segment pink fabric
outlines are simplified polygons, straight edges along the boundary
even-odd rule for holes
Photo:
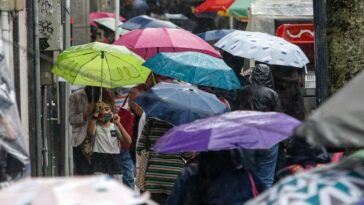
[[[171,52],[194,51],[204,53],[216,57],[221,57],[220,53],[209,44],[202,39],[188,31],[182,29],[166,28],[149,28],[145,29],[139,29],[131,31],[119,38],[114,44],[117,45],[122,45],[127,47],[142,57],[146,60],[160,52]]]
[[[114,13],[106,12],[93,12],[89,14],[89,25],[97,27],[97,24],[93,21],[96,19],[111,17],[115,18],[115,14]],[[122,22],[126,20],[124,17],[120,16],[120,21],[122,21]]]
[[[344,154],[344,152],[338,152],[334,153],[331,159],[331,162],[339,162],[342,158]]]
[[[248,175],[249,173],[249,178],[252,190],[252,193],[254,197],[258,196],[259,194],[259,193],[256,186],[255,182],[251,174],[249,172]]]

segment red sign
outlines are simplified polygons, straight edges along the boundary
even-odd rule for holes
[[[312,24],[282,24],[277,28],[276,35],[277,36],[281,37],[290,42],[296,44],[313,44],[314,42],[314,25]]]

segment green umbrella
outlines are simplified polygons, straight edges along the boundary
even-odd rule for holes
[[[144,83],[151,71],[142,65],[144,61],[142,58],[125,47],[112,45],[96,42],[93,43],[85,44],[83,45],[70,47],[59,55],[52,69],[53,73],[65,79],[72,84],[94,86],[108,88],[113,88],[128,85]]]
[[[112,30],[110,31],[115,31],[115,18],[109,17],[105,18],[101,18],[92,20],[97,23],[99,25],[107,28],[108,29]],[[119,21],[118,33],[121,35],[125,34],[125,33],[129,32],[129,31],[120,27],[123,24],[121,23],[123,22]]]
[[[240,17],[248,17],[248,10],[251,4],[254,0],[237,0],[229,7],[228,12],[229,12],[231,16]]]

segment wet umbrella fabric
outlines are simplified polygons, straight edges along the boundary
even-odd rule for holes
[[[240,148],[253,149],[266,149],[288,138],[294,133],[294,129],[301,124],[301,122],[283,113],[249,111],[236,111],[200,120],[173,128],[161,138],[153,148],[156,152],[165,153],[196,152],[208,151],[227,150]]]
[[[95,19],[94,22],[102,27],[107,27],[105,28],[112,30],[110,31],[115,31],[115,18],[111,18],[109,17],[107,18],[103,18]],[[123,29],[120,27],[118,27],[118,32],[121,36],[122,35],[126,33],[130,31]],[[120,20],[119,25],[122,25],[122,23]]]
[[[230,29],[222,29],[220,30],[212,30],[202,33],[197,34],[198,36],[206,41],[210,42],[211,41],[217,41],[219,40],[228,34],[236,30]]]
[[[98,25],[94,22],[96,19],[105,18],[115,18],[115,14],[114,13],[106,12],[92,12],[91,14],[90,12],[89,19],[89,24],[93,26],[97,26]],[[123,21],[127,20],[123,17],[121,16],[120,15],[119,20],[123,22]]]
[[[195,85],[199,85],[206,86],[228,90],[240,88],[240,83],[233,70],[225,64],[225,62],[221,59],[210,56],[202,53],[194,52],[180,52],[176,53],[160,53],[151,58],[143,64],[157,74],[168,77],[187,82]]]
[[[128,30],[142,29],[149,28],[178,28],[178,26],[169,21],[166,21],[150,17],[145,15],[140,15],[142,16],[137,16],[130,19],[124,23],[121,27]]]
[[[258,197],[247,202],[246,205],[329,205],[339,205],[354,204],[364,198],[364,165],[364,151],[360,151],[337,164],[333,164],[315,169],[311,171],[301,173],[287,177],[280,181],[274,186],[272,188],[261,194]]]
[[[282,38],[259,32],[241,31],[234,31],[224,37],[215,44],[215,46],[233,55],[258,61],[268,64],[273,65],[278,65],[295,67],[302,68],[306,66],[309,61],[305,54],[298,46],[286,41]]]
[[[195,12],[197,13],[212,12],[225,11],[233,4],[235,0],[207,0],[201,4],[200,5],[196,7]]]
[[[11,186],[0,191],[0,197],[1,205],[29,204],[36,205],[57,205],[76,204],[80,205],[101,204],[115,204],[132,205],[145,204],[156,205],[145,195],[140,197],[136,196],[134,192],[121,183],[107,176],[87,176],[85,177],[63,177],[41,178],[30,178],[14,183]]]
[[[56,62],[51,71],[55,74],[65,79],[72,84],[81,85],[97,86],[98,87],[111,88],[120,87],[120,86],[137,84],[145,82],[150,73],[150,70],[142,66],[143,59],[125,47],[121,46],[117,46],[96,42],[77,46],[71,47],[61,53],[57,58]]]
[[[142,57],[146,60],[160,52],[171,52],[194,51],[204,53],[216,57],[220,57],[220,53],[214,48],[206,42],[197,36],[188,31],[182,29],[164,28],[148,28],[144,29],[140,29],[132,31],[125,35],[119,38],[114,44],[117,45],[122,45],[127,47]]]
[[[189,31],[193,31],[194,29],[197,25],[194,21],[190,20],[189,18],[182,14],[172,14],[166,13],[165,15],[167,19],[180,27]]]
[[[311,144],[338,147],[364,147],[364,114],[363,116],[364,109],[363,105],[364,99],[364,72],[362,71],[344,87],[329,99],[307,118],[303,125],[298,128],[296,134],[299,136],[305,137]]]
[[[166,121],[174,125],[178,125],[191,122],[195,120],[223,113],[227,110],[226,106],[214,95],[198,89],[190,85],[184,84],[160,83],[148,91],[142,94],[135,99],[136,103],[142,107],[147,117],[151,117]]]

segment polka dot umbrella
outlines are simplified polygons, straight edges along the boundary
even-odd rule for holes
[[[215,46],[233,55],[258,61],[268,64],[273,65],[279,65],[295,67],[302,68],[306,66],[309,61],[305,54],[298,46],[287,41],[282,38],[268,34],[259,32],[241,31],[234,31],[224,37],[215,44]]]

